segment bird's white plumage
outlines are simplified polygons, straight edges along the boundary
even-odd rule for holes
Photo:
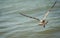
[[[43,25],[45,28],[45,24],[49,23],[48,22],[47,20],[46,22],[46,19],[48,15],[51,10],[55,5],[57,1],[58,0],[56,0],[54,4],[53,4],[51,8],[48,9],[46,13],[42,19],[43,20],[41,20],[37,18],[26,15],[22,13],[19,13],[22,15],[26,17],[27,17],[38,20],[39,22],[40,20],[39,25]]]

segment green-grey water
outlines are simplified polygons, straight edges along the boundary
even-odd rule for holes
[[[26,17],[23,16],[18,13],[23,13],[28,15],[31,16],[36,17],[40,19],[42,19],[46,11],[52,6],[55,1],[56,0],[0,0],[0,38],[60,38],[60,0],[57,0],[57,2],[53,9],[51,10],[47,18],[46,18],[48,21],[48,23],[44,29],[43,27],[38,25],[39,22],[36,20]]]

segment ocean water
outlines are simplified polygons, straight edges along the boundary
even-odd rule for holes
[[[48,23],[44,29],[43,27],[38,25],[39,22],[36,20],[23,16],[18,13],[23,13],[28,15],[31,16],[36,17],[40,19],[42,19],[47,10],[52,6],[55,1],[56,0],[0,0],[0,38],[60,38],[60,0],[57,0],[57,2],[53,9],[52,8],[47,18],[45,19],[49,22]]]

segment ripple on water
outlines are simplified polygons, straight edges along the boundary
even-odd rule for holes
[[[2,2],[1,0],[0,10],[1,14],[0,12],[0,38],[59,38],[60,36],[60,7],[59,9],[60,5],[60,4],[59,0],[58,2],[55,6],[51,11],[47,18],[48,22],[49,22],[46,26],[44,29],[43,27],[38,25],[39,22],[33,19],[28,18],[23,16],[19,14],[20,12],[26,14],[30,16],[36,17],[40,19],[42,18],[46,11],[51,5],[53,2],[54,4],[54,0],[51,1],[47,0],[49,1],[43,0],[3,0]]]

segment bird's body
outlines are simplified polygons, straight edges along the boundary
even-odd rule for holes
[[[46,18],[53,7],[55,6],[56,2],[55,0],[55,2],[52,6],[52,7],[48,9],[42,20],[41,20],[37,18],[26,15],[22,13],[19,13],[22,15],[26,17],[27,17],[38,20],[39,21],[39,25],[45,27],[45,25],[49,22],[45,20],[47,19]]]
[[[49,21],[43,20],[42,19],[39,23],[39,25],[45,27],[45,26],[48,22]]]

